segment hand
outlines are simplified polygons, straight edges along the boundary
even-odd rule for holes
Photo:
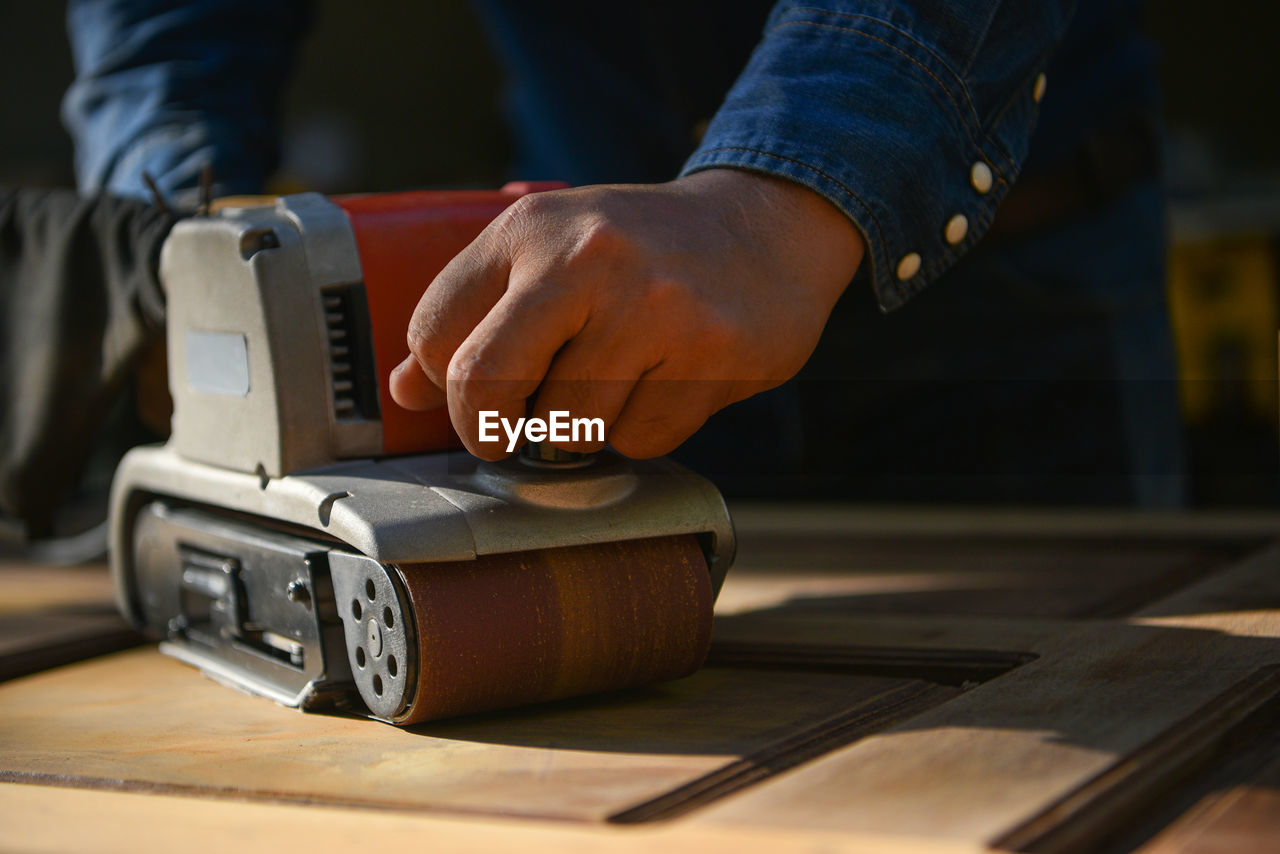
[[[854,225],[828,201],[797,183],[737,170],[715,168],[660,185],[597,186],[530,194],[508,208],[434,279],[417,306],[407,331],[410,356],[391,373],[392,399],[409,410],[448,405],[453,426],[470,452],[490,461],[507,455],[507,441],[479,442],[478,412],[488,409],[513,422],[527,414],[527,399],[536,394],[531,414],[545,419],[551,410],[566,410],[574,417],[603,417],[607,442],[625,456],[644,458],[671,452],[720,408],[787,381],[810,357],[833,306],[859,265],[865,247]],[[602,442],[551,443],[572,451],[598,451]]]

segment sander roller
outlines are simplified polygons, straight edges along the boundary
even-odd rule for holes
[[[419,414],[401,409],[389,397],[388,374],[403,356],[407,323],[422,291],[440,269],[510,203],[539,185],[512,184],[499,191],[423,192],[341,197],[301,194],[222,210],[176,224],[161,253],[161,277],[167,294],[169,383],[174,402],[171,439],[163,446],[135,448],[121,462],[111,490],[111,566],[120,610],[135,626],[162,640],[160,648],[220,680],[300,709],[339,709],[400,725],[678,678],[696,670],[708,650],[713,602],[733,557],[734,535],[724,501],[711,483],[667,459],[632,461],[607,451],[580,460],[551,450],[487,464],[462,451],[444,410]]]

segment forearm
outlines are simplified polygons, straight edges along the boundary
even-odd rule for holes
[[[707,199],[709,205],[722,211],[726,231],[743,235],[743,243],[754,245],[771,260],[774,269],[788,273],[776,283],[825,318],[864,260],[865,242],[852,221],[826,198],[802,184],[772,175],[733,168],[714,168],[687,175],[677,181]]]
[[[77,181],[82,192],[108,191],[125,196],[146,197],[142,172],[150,173],[166,194],[194,186],[205,163],[212,165],[219,193],[258,193],[275,159],[277,100],[311,11],[308,0],[197,0],[193,2],[74,0],[68,5],[67,22],[77,76],[63,103],[63,119],[76,145]]]

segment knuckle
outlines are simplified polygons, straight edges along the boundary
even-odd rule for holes
[[[452,383],[488,382],[497,378],[496,372],[490,362],[470,352],[464,353],[461,349],[451,361],[448,367],[447,378]]]
[[[439,370],[448,362],[448,355],[441,336],[427,318],[415,314],[411,320],[406,335],[406,341],[409,351],[423,365]]]
[[[675,316],[678,312],[679,316],[688,317],[688,312],[691,307],[690,288],[683,282],[675,278],[656,276],[647,279],[639,293],[641,301],[648,310],[660,316]]]
[[[409,349],[416,355],[424,354],[430,351],[437,336],[430,323],[419,314],[415,313],[411,320],[407,330],[406,338]]]
[[[449,391],[464,407],[473,412],[491,411],[500,409],[503,401],[501,396],[491,383],[470,379],[462,381],[449,383]]]
[[[573,257],[592,259],[616,257],[630,253],[632,246],[632,239],[623,227],[606,216],[592,216],[580,226],[580,231],[573,253]]]
[[[523,217],[532,216],[545,210],[550,200],[554,200],[556,196],[554,192],[536,192],[523,195],[516,199],[506,210],[515,217]]]
[[[457,356],[450,362],[447,373],[448,392],[468,408],[475,411],[500,409],[508,403],[526,399],[537,387],[537,380],[513,379],[494,362],[481,353]]]
[[[706,306],[696,314],[695,321],[698,331],[698,337],[707,351],[711,353],[722,353],[735,349],[740,342],[741,328],[722,312]]]
[[[511,243],[516,242],[526,235],[536,221],[542,218],[554,200],[548,200],[552,193],[530,193],[516,199],[494,220],[493,227],[497,234]]]
[[[447,375],[448,392],[457,398],[465,407],[475,411],[496,408],[501,399],[498,387],[499,383],[490,364],[482,360],[471,358],[462,359],[456,358],[449,363]]]

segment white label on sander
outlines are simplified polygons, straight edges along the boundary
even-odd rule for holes
[[[184,338],[187,381],[188,387],[198,391],[242,397],[247,396],[250,387],[247,340],[243,334],[194,330],[188,329]]]

